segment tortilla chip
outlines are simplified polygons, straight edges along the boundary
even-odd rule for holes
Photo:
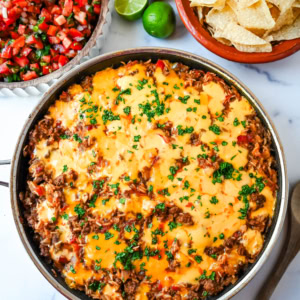
[[[236,49],[242,52],[270,52],[272,51],[272,47],[270,43],[268,43],[264,45],[244,45],[236,43],[232,44],[234,45]]]
[[[293,7],[298,8],[300,8],[300,0],[296,0],[293,4]]]
[[[300,18],[298,18],[293,24],[282,27],[279,31],[272,33],[272,35],[270,37],[272,40],[273,41],[290,40],[298,38],[300,38]]]
[[[238,7],[242,8],[246,8],[251,6],[259,1],[260,0],[236,0],[237,4],[238,2]]]
[[[190,3],[191,7],[199,6],[203,6],[217,8],[222,9],[225,5],[225,0],[190,0],[191,4]]]
[[[224,25],[232,21],[237,21],[236,17],[234,13],[230,7],[226,5],[222,10],[212,9],[209,12],[206,16],[206,20],[207,24],[208,24],[215,29],[222,28],[224,27]]]
[[[292,7],[294,2],[296,1],[294,0],[268,0],[268,2],[273,4],[277,6],[280,10],[281,12],[285,12],[286,11]]]
[[[270,29],[274,27],[275,23],[274,19],[273,19],[268,6],[265,0],[260,0],[255,4],[249,7],[243,8],[239,6],[238,0],[229,0],[228,3],[237,16],[238,22],[243,27],[251,29],[262,29],[266,30]]]
[[[268,44],[266,41],[260,38],[248,30],[239,25],[232,21],[224,25],[222,29],[220,29],[220,28],[215,31],[214,36],[216,38],[223,38],[228,40],[232,42],[233,43],[244,45],[264,45]]]

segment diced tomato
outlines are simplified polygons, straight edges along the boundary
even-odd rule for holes
[[[72,38],[79,37],[83,37],[83,34],[78,30],[74,28],[70,28],[69,33],[68,31],[68,35],[72,37]]]
[[[25,43],[25,37],[23,36],[21,36],[15,40],[12,45],[12,47],[17,48],[19,48],[24,47]]]
[[[51,11],[51,15],[57,14],[57,15],[61,14],[61,8],[59,6],[55,5],[54,5]]]
[[[158,60],[156,64],[156,67],[163,69],[164,69],[165,65],[165,64],[162,60]]]
[[[26,1],[14,1],[14,2],[17,6],[18,7],[22,7],[23,8],[28,6],[28,2]]]
[[[189,202],[188,203],[186,206],[187,207],[192,207],[193,205],[193,203]]]
[[[48,39],[51,45],[52,44],[59,44],[61,42],[59,38],[55,36],[49,36]]]
[[[171,286],[172,290],[177,291],[179,291],[181,289],[177,286]]]
[[[32,63],[34,64],[30,64],[30,69],[35,70],[35,69],[39,69],[40,68],[38,63]]]
[[[250,143],[252,141],[252,137],[249,135],[241,135],[237,137],[237,142],[239,145],[244,144]]]
[[[86,16],[86,12],[80,11],[79,13],[75,15],[75,19],[83,25],[86,25],[87,23]]]
[[[163,287],[161,283],[159,283],[157,287],[158,290],[161,291]]]
[[[63,55],[60,55],[58,61],[59,66],[61,67],[68,63],[68,61],[69,61],[67,57]]]
[[[40,196],[43,196],[45,193],[45,188],[42,186],[38,186],[35,188],[35,192]],[[33,73],[31,72],[27,72],[26,74],[29,73]]]
[[[101,8],[100,4],[94,4],[93,7],[94,13],[99,14],[100,14]]]
[[[46,75],[52,72],[52,68],[49,66],[43,66],[42,68],[42,72],[45,76]]]
[[[54,62],[52,65],[53,70],[55,70],[59,69],[59,67],[58,63]]]
[[[57,26],[51,25],[50,25],[48,30],[47,33],[47,34],[51,36],[55,36],[59,28]]]
[[[39,39],[38,38],[34,46],[38,49],[43,49],[44,47],[44,46],[43,42]]]
[[[20,50],[20,48],[12,48],[12,57],[17,56],[19,54]]]
[[[71,46],[71,49],[79,51],[80,50],[83,48],[82,44],[81,44],[77,42],[73,42]]]
[[[10,73],[10,70],[7,65],[7,62],[6,62],[0,65],[0,74],[5,74]]]
[[[41,13],[41,17],[44,17],[45,19],[44,21],[46,22],[51,20],[52,18],[51,14],[50,13],[46,8],[42,8]]]
[[[43,61],[47,63],[50,63],[51,59],[51,55],[44,55],[42,58]]]
[[[67,49],[71,46],[72,42],[69,38],[66,37],[63,41],[64,42],[62,42],[64,47]]]
[[[32,50],[32,48],[26,47],[24,47],[21,52],[22,56],[28,56],[29,54]]]
[[[68,259],[64,256],[60,256],[58,262],[59,260],[59,263],[63,264],[67,264],[68,263]]]
[[[63,31],[62,30],[57,33],[57,37],[62,41],[67,37],[67,34]]]
[[[63,10],[63,12],[62,12],[64,16],[68,17],[72,12],[73,4],[73,0],[65,0]]]
[[[14,61],[21,67],[24,67],[29,64],[29,59],[27,57],[23,56],[21,57],[14,57]]]
[[[19,36],[20,35],[16,32],[12,31],[10,33],[12,39],[17,39]]]
[[[21,24],[20,24],[18,28],[18,32],[21,36],[22,35],[25,33],[26,26]]]
[[[44,20],[42,23],[38,25],[39,29],[43,31],[47,31],[49,27],[49,26]]]
[[[7,46],[3,48],[1,52],[1,57],[4,58],[8,59],[11,58],[12,54],[12,48],[11,46]]]
[[[55,23],[60,26],[66,23],[66,18],[62,15],[60,15],[54,19],[54,23]]]
[[[76,1],[78,2],[79,7],[83,7],[87,4],[87,0],[80,0]]]
[[[38,76],[35,71],[29,71],[26,73],[21,75],[22,79],[25,81],[31,80],[37,78]]]
[[[30,35],[26,40],[26,43],[30,45],[32,45],[36,43],[37,41],[37,40],[34,35]]]

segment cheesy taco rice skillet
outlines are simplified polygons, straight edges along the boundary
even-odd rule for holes
[[[279,234],[285,213],[287,188],[283,154],[275,131],[257,100],[231,75],[203,59],[181,51],[145,48],[109,54],[86,63],[58,82],[52,91],[46,94],[25,126],[14,156],[11,181],[12,203],[18,230],[28,252],[45,277],[67,297],[75,299],[81,298],[146,299],[174,297],[192,299],[212,298],[227,299],[240,290],[255,274],[267,257]]]

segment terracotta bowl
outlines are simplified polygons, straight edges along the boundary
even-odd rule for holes
[[[236,49],[232,46],[228,46],[221,43],[214,39],[210,34],[203,26],[199,21],[198,17],[196,13],[192,7],[190,7],[190,0],[176,0],[176,5],[180,16],[185,26],[198,42],[199,42],[206,48],[217,55],[229,60],[237,62],[246,63],[265,63],[274,61],[279,60],[291,55],[299,50],[300,50],[300,38],[288,41],[284,41],[277,44],[273,46],[272,52],[260,53],[253,53],[241,52]]]
[[[103,26],[110,22],[111,16],[110,16],[113,0],[101,0],[101,11],[96,25],[89,39],[81,51],[71,60],[67,64],[55,71],[47,75],[42,76],[28,81],[12,82],[0,82],[0,90],[1,94],[5,94],[10,95],[10,93],[5,93],[7,89],[17,96],[21,96],[25,93],[26,96],[30,95],[34,95],[45,92],[53,84],[55,80],[87,59],[99,54],[99,45],[102,42],[99,39],[107,29]]]

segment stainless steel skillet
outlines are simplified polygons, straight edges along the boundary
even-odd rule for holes
[[[279,236],[285,217],[288,199],[288,190],[286,165],[283,150],[277,133],[271,120],[259,101],[241,82],[230,73],[213,63],[203,58],[193,54],[178,50],[159,48],[138,48],[110,53],[100,56],[86,62],[74,69],[58,80],[42,98],[40,102],[34,109],[28,118],[21,132],[12,160],[10,186],[11,204],[15,222],[19,235],[26,250],[34,263],[49,282],[59,291],[69,299],[91,299],[80,291],[73,290],[68,287],[60,276],[55,277],[51,270],[52,266],[46,263],[44,259],[40,256],[38,246],[34,243],[32,230],[23,223],[22,210],[22,206],[18,197],[19,192],[25,189],[28,164],[28,160],[23,157],[22,151],[27,142],[29,133],[63,91],[76,82],[80,82],[83,78],[107,67],[118,67],[122,62],[126,62],[134,60],[150,60],[165,59],[175,62],[180,62],[193,68],[213,72],[226,81],[226,83],[235,87],[252,105],[265,126],[270,130],[272,138],[272,148],[277,161],[279,190],[278,189],[277,201],[272,225],[267,233],[264,247],[256,262],[248,267],[246,271],[234,285],[229,286],[221,293],[217,296],[209,299],[229,299],[247,285],[266,261]]]

